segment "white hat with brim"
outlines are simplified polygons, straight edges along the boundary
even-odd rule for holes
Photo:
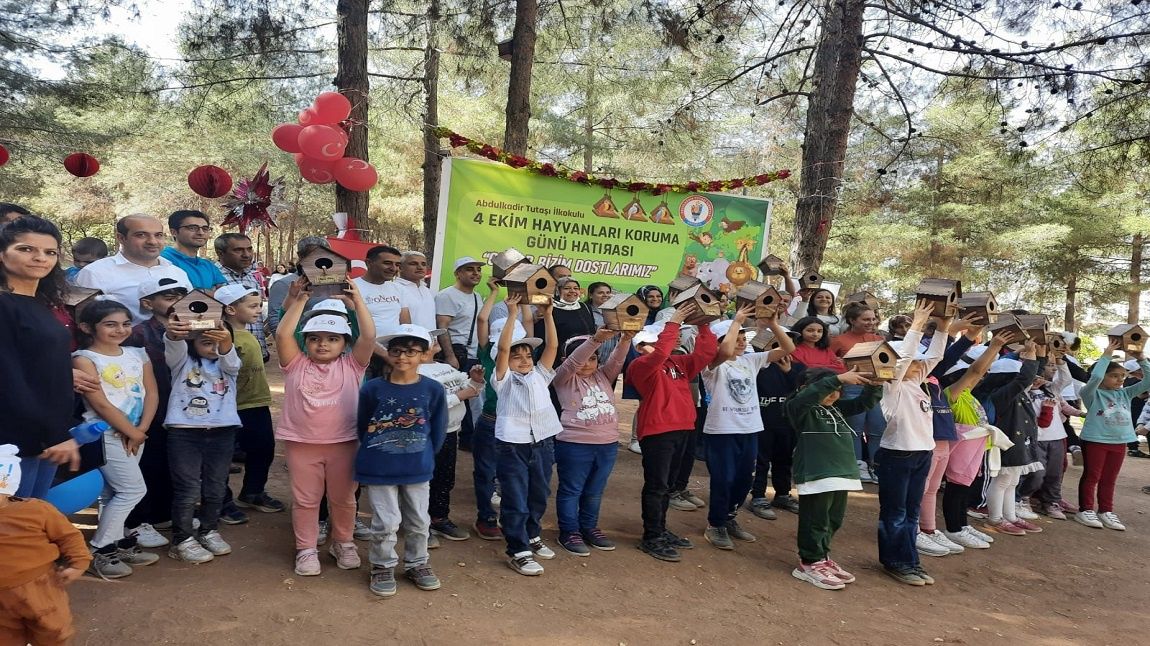
[[[348,313],[345,302],[339,299],[330,298],[322,300],[318,302],[308,310],[311,312],[319,312],[323,311],[330,312],[335,312],[346,316]]]
[[[469,256],[458,258],[454,263],[453,272],[470,265],[484,266],[487,263]]]
[[[513,348],[520,345],[528,345],[533,349],[538,347],[543,344],[543,340],[536,337],[512,337],[511,346]],[[497,359],[498,351],[498,345],[493,345],[490,351],[490,355],[493,360]]]
[[[302,328],[301,333],[306,334],[314,332],[327,332],[351,336],[352,332],[348,320],[344,317],[337,314],[327,314],[325,313],[314,316],[308,320]]]
[[[150,271],[148,278],[140,283],[138,295],[139,298],[147,298],[155,294],[175,289],[183,289],[186,293],[191,292],[193,288],[188,279],[186,273],[178,268],[170,266],[160,266]]]
[[[1134,359],[1126,360],[1122,365],[1127,371],[1131,373],[1136,371],[1140,371],[1141,367],[1138,361]]]
[[[389,342],[394,339],[408,337],[422,340],[430,346],[432,339],[432,332],[421,326],[412,324],[402,324],[397,327],[389,330],[384,334],[376,338],[377,343],[386,348]]]
[[[232,305],[250,295],[260,295],[259,290],[239,284],[228,284],[218,288],[212,297],[226,306]]]
[[[636,333],[632,340],[634,347],[638,346],[645,343],[650,344],[656,343],[665,327],[662,323],[646,326]]]
[[[1020,360],[1008,358],[1000,358],[993,362],[988,372],[991,374],[1007,374],[1020,372],[1023,364]]]
[[[496,320],[490,324],[489,335],[489,342],[493,343],[497,343],[508,320],[513,320],[508,317]],[[526,330],[518,318],[514,318],[514,322],[515,328],[513,332],[513,338],[522,338],[527,336]]]
[[[973,362],[978,360],[989,348],[985,345],[975,345],[968,349],[957,363],[946,371],[945,374],[948,375],[969,369]]]
[[[21,460],[18,454],[19,450],[17,446],[10,444],[0,445],[0,495],[14,495],[18,489],[21,482]]]
[[[716,337],[722,337],[728,333],[730,329],[735,323],[732,319],[722,319],[712,322],[709,326]],[[747,327],[739,326],[740,331],[746,331]]]

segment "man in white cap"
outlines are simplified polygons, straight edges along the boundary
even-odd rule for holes
[[[460,370],[466,371],[475,363],[479,346],[476,330],[476,320],[481,304],[481,299],[475,290],[482,279],[483,261],[470,257],[463,257],[456,260],[454,264],[455,284],[442,289],[435,297],[437,328],[447,330],[450,336],[450,344],[444,344],[444,355],[446,362]]]

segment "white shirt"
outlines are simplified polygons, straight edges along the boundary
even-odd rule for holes
[[[467,346],[469,358],[477,358],[479,341],[477,335],[477,314],[482,305],[482,300],[477,293],[465,293],[453,285],[442,290],[435,296],[436,310],[436,315],[450,317],[447,327],[452,343]]]
[[[469,375],[459,371],[444,363],[432,363],[428,364],[421,364],[418,369],[419,374],[435,380],[444,386],[446,393],[448,411],[447,434],[459,431],[464,417],[467,411],[466,402],[458,399],[457,392],[470,386],[482,391],[485,384],[471,382]]]
[[[495,438],[508,443],[523,444],[535,443],[554,436],[563,430],[558,416],[551,402],[548,387],[556,373],[552,370],[536,365],[530,374],[522,375],[509,369],[502,380],[493,378],[492,386],[498,397],[495,431]]]
[[[941,360],[945,349],[947,334],[937,333],[932,336],[930,345],[922,362],[926,364],[919,379],[912,381],[903,379],[912,362],[901,358],[896,368],[896,379],[883,383],[883,396],[880,403],[887,425],[880,442],[880,448],[903,451],[932,451],[935,446],[933,431],[933,409],[930,397],[922,386],[928,375]],[[905,338],[902,347],[918,349],[922,336],[921,332],[911,330]]]
[[[388,281],[381,284],[375,284],[368,281],[363,277],[352,279],[360,292],[373,319],[377,336],[382,335],[395,328],[400,324],[400,313],[402,308],[400,291],[393,281]]]
[[[397,278],[392,281],[395,285],[399,293],[401,305],[409,310],[411,324],[422,326],[429,330],[437,329],[435,315],[436,311],[435,302],[435,293],[422,281],[415,283],[401,278]]]
[[[98,289],[112,299],[126,306],[132,313],[133,324],[140,323],[151,318],[152,313],[140,310],[139,295],[140,284],[150,278],[157,278],[177,274],[190,282],[185,272],[163,257],[157,258],[157,266],[145,267],[129,261],[121,252],[113,256],[98,260],[84,267],[76,276],[76,284],[83,287]]]
[[[708,368],[701,373],[701,378],[711,398],[703,428],[705,434],[744,434],[761,432],[764,428],[760,412],[756,381],[758,372],[767,365],[768,352],[757,352],[739,356],[723,363],[714,369]]]

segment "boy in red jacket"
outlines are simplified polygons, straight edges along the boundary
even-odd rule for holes
[[[637,417],[637,434],[642,451],[644,482],[641,501],[644,532],[638,548],[659,560],[677,562],[681,559],[678,549],[692,549],[691,542],[668,531],[665,522],[668,507],[672,466],[681,461],[690,434],[695,429],[696,413],[689,384],[714,358],[717,352],[717,340],[709,326],[701,325],[692,354],[672,356],[672,352],[678,345],[681,323],[695,311],[694,304],[686,304],[678,309],[665,324],[649,326],[636,335],[633,342],[640,356],[633,360],[624,377],[642,395]]]

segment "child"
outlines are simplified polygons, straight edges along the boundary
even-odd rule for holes
[[[828,368],[840,373],[846,370],[842,361],[830,348],[831,339],[827,324],[820,317],[808,316],[801,319],[791,327],[792,331],[799,335],[799,341],[791,355],[793,359],[800,362],[809,369],[818,368]]]
[[[659,560],[677,562],[682,559],[677,549],[693,549],[691,542],[672,533],[665,527],[673,469],[683,458],[690,435],[695,432],[696,412],[689,384],[714,358],[717,352],[717,341],[709,326],[701,326],[692,351],[689,355],[672,356],[672,351],[678,346],[681,323],[696,312],[696,306],[689,303],[679,307],[662,326],[647,326],[633,338],[633,343],[640,354],[626,370],[626,380],[634,385],[642,399],[636,417],[637,436],[642,450],[644,481],[641,500],[644,531],[639,549]]]
[[[90,237],[86,237],[74,242],[71,251],[74,266],[65,270],[66,279],[71,283],[75,282],[76,275],[86,266],[96,261],[107,257],[109,252],[107,244],[101,239]]]
[[[237,428],[241,425],[236,406],[236,380],[242,364],[236,352],[230,327],[204,331],[191,338],[188,322],[171,319],[164,337],[166,360],[172,376],[172,390],[165,422],[168,433],[168,450],[173,489],[173,541],[168,553],[170,558],[191,563],[203,563],[232,552],[218,531]],[[197,502],[200,503],[198,529],[193,525]]]
[[[856,432],[856,458],[859,468],[860,480],[865,483],[873,483],[877,482],[873,472],[873,454],[877,450],[886,425],[881,409],[876,407],[863,414],[849,418],[848,422]],[[838,357],[844,357],[856,344],[885,340],[874,332],[878,322],[877,313],[865,303],[855,302],[847,305],[844,310],[845,330],[833,339],[829,348]],[[843,388],[843,396],[847,398],[858,397],[861,393],[861,387],[851,385]],[[868,461],[864,452],[864,439],[872,459]]]
[[[397,532],[402,524],[405,533],[404,576],[422,590],[436,590],[442,585],[428,565],[429,507],[430,482],[437,468],[436,457],[444,442],[449,415],[447,397],[443,384],[420,374],[420,365],[430,357],[432,338],[426,329],[416,325],[406,324],[376,340],[386,348],[391,369],[387,378],[376,378],[363,385],[358,398],[357,433],[360,443],[355,459],[355,479],[363,485],[372,511],[370,561],[372,565],[369,590],[378,596],[389,597],[397,592],[394,570],[399,561],[395,550]]]
[[[614,386],[630,347],[633,332],[625,332],[603,366],[599,365],[599,351],[602,345],[616,337],[616,332],[601,327],[592,337],[577,337],[569,339],[563,352],[567,358],[556,371],[553,385],[562,409],[560,419],[563,429],[553,441],[558,478],[556,501],[560,545],[567,551],[578,556],[589,556],[589,545],[600,550],[614,550],[616,545],[599,529],[600,503],[617,456],[618,426]]]
[[[799,378],[805,370],[805,366],[786,355],[759,370],[756,380],[760,411],[764,429],[758,436],[755,474],[752,483],[749,508],[756,517],[774,521],[778,517],[772,507],[784,509],[796,514],[800,511],[797,498],[790,495],[792,478],[795,432],[785,413],[785,404],[797,388]],[[767,474],[776,493],[773,500],[766,498]]]
[[[536,365],[531,351],[543,343],[539,338],[516,338],[514,324],[505,324],[497,341],[493,384],[498,398],[495,432],[497,459],[497,476],[502,488],[500,519],[507,545],[508,566],[526,576],[539,576],[544,570],[533,558],[550,559],[556,555],[541,540],[541,518],[545,512],[554,457],[552,440],[562,429],[547,389],[556,374],[552,369],[557,353],[557,337],[549,304],[538,306],[544,320],[547,341]],[[521,299],[519,295],[509,295],[505,301],[509,312],[516,312]]]
[[[75,633],[65,587],[82,576],[93,557],[85,547],[82,534],[52,505],[41,500],[18,498],[14,495],[21,481],[20,461],[17,447],[11,444],[0,446],[0,563],[5,564],[0,570],[0,644],[67,644]]]
[[[131,313],[125,305],[109,300],[99,300],[82,309],[78,326],[82,334],[83,348],[73,354],[73,367],[100,380],[102,388],[83,395],[86,421],[100,419],[111,425],[102,440],[106,462],[100,469],[110,498],[105,493],[96,532],[91,539],[94,555],[91,566],[93,573],[107,579],[121,578],[132,574],[131,565],[150,565],[158,560],[158,555],[140,550],[134,537],[125,537],[125,523],[130,512],[144,496],[146,487],[139,465],[140,457],[150,424],[157,408],[156,384],[147,354],[141,349],[121,346],[131,333]]]
[[[476,501],[476,519],[472,526],[480,539],[490,541],[503,540],[503,535],[493,503],[496,495],[496,456],[495,428],[498,397],[494,390],[493,379],[495,364],[492,350],[497,343],[503,325],[508,323],[518,328],[517,335],[525,338],[526,332],[519,320],[520,312],[511,312],[511,318],[504,318],[491,321],[492,313],[499,301],[499,283],[493,276],[488,281],[489,292],[476,318],[477,335],[481,341],[478,356],[486,381],[480,413],[474,424],[471,445],[473,468],[473,483]]]
[[[292,523],[296,547],[295,572],[301,576],[316,576],[322,573],[317,550],[319,532],[319,504],[326,490],[330,507],[332,542],[329,551],[340,569],[357,569],[361,563],[353,539],[356,512],[354,470],[358,441],[356,435],[356,411],[361,381],[371,360],[375,345],[374,321],[353,281],[346,290],[359,322],[360,336],[352,343],[352,331],[347,317],[325,311],[309,318],[303,327],[305,346],[302,352],[294,340],[294,331],[310,295],[310,286],[304,277],[290,284],[283,318],[276,332],[276,345],[285,380],[282,416],[275,436],[284,442],[293,496]]]
[[[816,317],[827,325],[827,337],[836,336],[841,332],[843,323],[840,317],[835,314],[835,297],[831,291],[824,289],[816,289],[810,294],[806,313],[808,317]]]
[[[742,324],[754,311],[754,306],[745,306],[737,311],[733,320],[713,322],[709,327],[716,336],[723,335],[716,356],[701,373],[702,380],[711,397],[703,428],[708,469],[711,477],[708,524],[703,537],[717,549],[734,550],[732,538],[746,542],[754,542],[757,538],[738,524],[736,515],[752,485],[757,451],[757,434],[764,429],[759,411],[755,375],[769,363],[789,354],[794,345],[773,316],[759,321],[768,325],[779,344],[778,348],[765,352],[746,353],[746,334]]]
[[[1113,340],[1091,370],[1090,379],[1081,391],[1081,398],[1088,412],[1080,433],[1084,462],[1084,472],[1079,484],[1079,511],[1075,516],[1075,521],[1092,528],[1107,528],[1122,531],[1125,527],[1113,511],[1113,496],[1117,477],[1127,450],[1125,444],[1137,439],[1130,415],[1131,399],[1150,389],[1150,362],[1146,361],[1141,352],[1128,352],[1129,356],[1137,360],[1145,376],[1135,385],[1123,387],[1127,372],[1121,364],[1112,363],[1111,355],[1122,346]]]
[[[243,486],[234,503],[240,507],[256,509],[266,513],[283,512],[286,507],[282,502],[270,496],[265,490],[270,467],[274,459],[275,442],[270,408],[272,400],[265,370],[262,349],[256,337],[248,330],[248,326],[262,319],[262,299],[258,289],[238,284],[229,284],[218,288],[213,297],[225,305],[225,320],[232,328],[236,350],[242,364],[237,379],[236,403],[242,427],[238,433],[238,447],[245,452]],[[225,508],[233,497],[229,487],[225,497]]]
[[[1053,364],[1045,367],[1043,377],[1036,379],[1031,388],[1030,393],[1037,417],[1037,433],[1036,452],[1045,469],[1040,473],[1031,474],[1021,493],[1022,503],[1029,509],[1029,501],[1032,496],[1038,498],[1039,512],[1054,519],[1065,520],[1066,516],[1059,503],[1062,498],[1061,482],[1064,474],[1063,464],[1067,453],[1064,416],[1084,416],[1079,409],[1070,406],[1061,398],[1061,393],[1072,379],[1064,358],[1055,355]]]
[[[882,390],[856,371],[837,374],[832,369],[820,368],[805,371],[801,378],[802,387],[785,403],[785,414],[796,430],[797,437],[794,458],[794,474],[800,498],[797,537],[800,565],[792,571],[792,576],[822,589],[837,590],[854,581],[855,577],[832,560],[829,555],[831,541],[843,522],[847,504],[848,491],[862,491],[856,467],[853,434],[844,417],[868,410],[880,401]],[[858,398],[841,400],[841,387],[846,384],[867,386]]]

